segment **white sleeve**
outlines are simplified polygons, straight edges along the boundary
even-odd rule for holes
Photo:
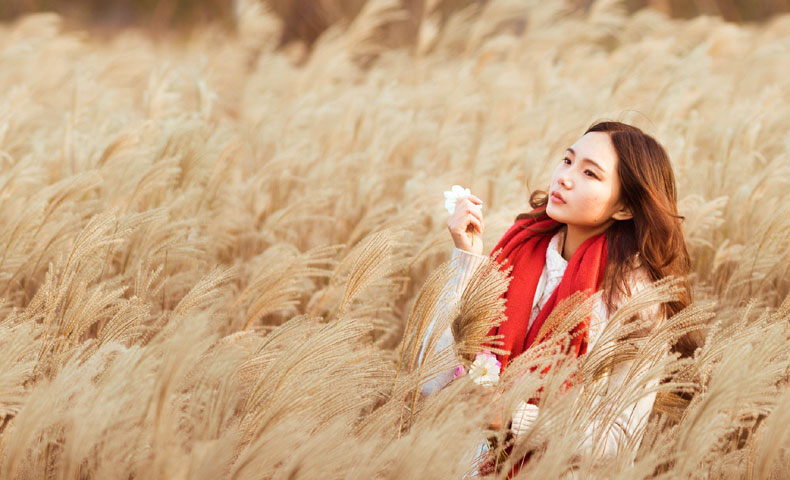
[[[455,263],[456,273],[446,285],[439,301],[451,303],[456,303],[468,284],[475,270],[487,257],[454,248],[451,260]],[[454,369],[449,369],[437,377],[425,383],[422,387],[422,393],[426,395],[435,392],[447,385],[453,378]],[[436,346],[436,352],[452,346],[454,338],[449,324],[443,332]],[[427,330],[418,357],[418,363],[422,363],[424,354],[431,352],[425,352],[429,338],[436,325],[438,318],[434,317]]]
[[[601,422],[592,422],[588,427],[582,447],[582,451],[587,454],[593,453],[597,457],[607,457],[616,455],[619,448],[624,448],[627,443],[638,446],[642,434],[656,397],[656,391],[652,391],[641,396],[635,403],[627,405],[616,417],[602,438],[602,444],[594,444],[595,434],[601,427]],[[623,381],[634,361],[628,361],[617,364],[609,376],[608,387],[610,392],[620,389]],[[652,390],[657,384],[659,379],[653,379],[645,385],[645,389]]]
[[[585,440],[582,445],[582,450],[586,455],[591,453],[598,457],[607,457],[616,455],[618,449],[625,448],[627,444],[638,446],[657,394],[655,390],[659,380],[654,377],[642,387],[644,393],[640,395],[637,401],[623,407],[609,427],[599,444],[594,445],[595,432],[599,432],[602,427],[601,422],[592,422],[586,432]],[[634,364],[635,360],[621,361],[613,366],[607,380],[607,390],[611,395],[624,390],[624,382]],[[629,281],[633,295],[645,288],[650,282],[648,275],[644,269],[638,269],[633,271]],[[638,314],[639,320],[648,319],[658,323],[660,314],[660,304],[655,304],[641,310]],[[648,335],[652,326],[647,326],[637,332],[633,332],[637,336]],[[607,322],[608,316],[605,308],[601,311]],[[619,299],[617,303],[621,304],[624,299]],[[632,451],[632,459],[637,451]]]
[[[448,284],[448,288],[455,300],[459,299],[464,290],[468,284],[476,268],[488,257],[472,253],[454,247],[451,259],[457,266],[457,275],[452,278]]]
[[[629,405],[619,413],[606,432],[601,441],[595,442],[596,434],[602,426],[602,422],[592,422],[588,425],[581,448],[581,453],[586,455],[593,454],[600,459],[616,455],[617,451],[631,439],[641,436],[656,397],[656,392],[652,391],[640,397],[638,401]],[[539,414],[540,407],[521,401],[513,411],[511,429],[516,436],[523,434],[529,430]],[[609,389],[619,389],[633,361],[622,362],[615,367],[609,378]],[[656,386],[658,380],[654,379],[645,386],[649,389]],[[639,445],[638,440],[634,445]]]

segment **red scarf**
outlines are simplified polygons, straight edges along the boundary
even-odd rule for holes
[[[587,298],[599,289],[602,283],[606,267],[607,255],[607,243],[605,233],[592,236],[580,245],[569,261],[561,281],[540,311],[529,330],[527,329],[536,291],[546,260],[546,252],[552,236],[562,224],[544,214],[541,218],[516,220],[494,248],[490,255],[502,248],[502,252],[495,259],[501,265],[504,259],[509,259],[503,267],[513,266],[509,287],[503,295],[506,299],[505,310],[506,321],[488,331],[490,335],[504,335],[502,349],[509,350],[510,355],[496,355],[504,371],[510,359],[516,357],[534,344],[538,333],[549,315],[559,302],[577,291],[586,291]],[[568,353],[577,356],[586,353],[588,338],[589,316],[571,332],[582,332],[571,341]],[[541,207],[532,212],[546,209]],[[548,233],[539,233],[548,229]]]

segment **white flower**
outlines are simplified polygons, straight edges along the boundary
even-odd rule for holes
[[[451,215],[454,213],[457,200],[461,198],[465,198],[471,196],[470,188],[464,188],[459,185],[453,185],[450,191],[444,191],[445,203],[445,207]],[[478,205],[478,207],[482,208],[482,205]]]
[[[469,370],[469,376],[476,384],[487,386],[491,386],[498,383],[501,364],[496,358],[496,356],[487,352],[485,353],[478,353]]]

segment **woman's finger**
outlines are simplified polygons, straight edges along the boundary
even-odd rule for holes
[[[463,203],[472,207],[477,208],[481,208],[482,206],[482,202],[479,198],[475,197],[474,198],[470,197],[464,197],[462,198],[457,200],[457,203]]]
[[[472,203],[466,199],[462,199],[463,203],[456,208],[460,208],[462,213],[465,214],[469,213],[475,216],[478,220],[482,221],[482,213],[481,206],[476,204]]]
[[[479,206],[472,205],[472,206],[469,210],[468,208],[468,213],[474,216],[480,221],[482,222],[483,219],[482,212],[479,207]]]
[[[470,199],[473,203],[477,204],[481,204],[483,203],[481,199],[479,197],[470,194],[468,197],[464,197]]]
[[[482,231],[483,227],[482,222],[470,214],[469,213],[465,219],[465,220],[468,230],[468,225],[470,224],[474,225],[475,229],[477,233],[482,234]]]

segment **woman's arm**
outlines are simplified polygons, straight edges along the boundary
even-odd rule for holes
[[[657,384],[659,379],[653,379],[645,384],[646,393],[635,402],[624,407],[612,422],[603,419],[591,421],[588,425],[583,442],[580,447],[581,453],[587,455],[592,454],[599,458],[604,458],[616,455],[617,451],[628,443],[630,439],[641,438],[642,434],[656,397],[656,391],[651,391]],[[539,415],[540,409],[535,405],[521,401],[513,411],[511,429],[516,436],[526,433],[532,426]],[[614,366],[607,383],[609,392],[621,391],[624,387],[624,381],[634,362],[634,360],[621,362]],[[602,428],[608,428],[601,439],[595,438]],[[639,445],[638,440],[632,445]]]
[[[456,269],[456,275],[449,281],[441,295],[438,301],[445,303],[444,307],[452,307],[456,303],[478,265],[486,258],[482,254],[482,244],[483,222],[481,205],[483,201],[474,195],[457,199],[454,211],[448,220],[448,229],[455,245],[452,256],[452,260]],[[452,380],[454,369],[450,369],[422,386],[422,393],[427,395],[443,387]],[[426,352],[428,342],[439,318],[434,316],[429,326],[419,353],[418,362],[422,364],[423,356],[434,352]],[[442,333],[435,350],[439,351],[452,346],[453,340],[451,328],[447,324]]]
[[[456,268],[456,273],[447,284],[439,300],[448,303],[448,307],[457,302],[470,280],[475,270],[487,257],[456,248],[453,249],[452,260]],[[422,388],[422,393],[426,395],[435,392],[447,385],[453,378],[454,368],[446,371],[437,377],[425,383]],[[451,348],[454,341],[450,325],[447,325],[437,343],[435,353],[446,348]],[[436,326],[438,318],[434,316],[427,330],[417,361],[421,364],[426,351],[429,338]]]
[[[656,392],[651,390],[658,384],[658,378],[649,380],[644,387],[648,393],[642,394],[637,402],[628,405],[621,411],[617,415],[601,439],[602,444],[595,444],[596,433],[607,426],[604,420],[591,422],[586,431],[585,439],[581,446],[582,453],[592,454],[600,458],[615,456],[620,448],[632,441],[631,445],[638,446],[656,397]],[[634,361],[620,362],[614,367],[609,379],[609,392],[622,390],[624,380]]]
[[[591,422],[587,429],[585,439],[582,445],[582,451],[587,454],[591,453],[598,457],[607,457],[616,455],[617,451],[629,443],[634,446],[638,446],[641,440],[647,420],[652,410],[657,393],[654,389],[658,384],[659,378],[652,378],[642,386],[642,393],[636,402],[626,405],[618,412],[616,417],[606,431],[599,445],[594,445],[595,433],[607,426],[604,420]],[[633,359],[619,362],[613,366],[607,380],[607,393],[612,394],[627,391],[626,381],[637,360]],[[661,320],[661,311],[660,304],[654,304],[641,310],[633,320],[645,324],[643,328],[629,335],[625,340],[647,336],[651,331]],[[641,269],[633,272],[631,277],[632,295],[646,287],[650,282],[645,272]],[[633,372],[630,378],[634,379],[639,378],[639,372]],[[648,365],[641,365],[642,368],[648,368]],[[630,454],[635,455],[635,450]]]

